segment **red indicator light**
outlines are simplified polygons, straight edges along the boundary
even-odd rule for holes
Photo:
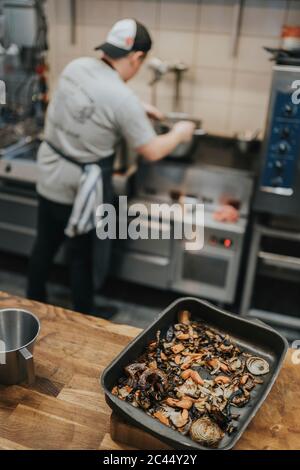
[[[230,248],[232,245],[232,240],[230,239],[225,239],[223,243],[225,244],[223,245],[227,248]]]

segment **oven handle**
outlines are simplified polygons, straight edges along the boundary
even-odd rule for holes
[[[267,265],[281,267],[288,269],[300,271],[300,258],[299,258],[292,256],[283,255],[260,251],[259,254],[259,259],[260,259]]]
[[[169,258],[167,258],[160,256],[149,255],[140,253],[136,253],[131,251],[128,251],[127,256],[129,256],[139,260],[147,263],[151,263],[158,266],[164,267],[169,266],[170,262]]]
[[[159,233],[168,233],[170,230],[171,236],[172,234],[172,230],[169,226],[169,225],[163,222],[156,221],[152,221],[150,222],[147,220],[139,220],[139,224],[145,227],[149,230],[151,227],[151,225],[154,226],[159,229]],[[132,221],[134,220],[134,217],[130,217],[128,218],[133,220]]]

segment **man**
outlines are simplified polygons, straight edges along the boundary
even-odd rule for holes
[[[37,190],[39,197],[38,220],[38,232],[29,267],[28,298],[40,301],[46,301],[46,282],[53,259],[63,241],[67,238],[70,261],[70,280],[74,310],[86,313],[92,313],[93,305],[93,295],[92,242],[95,231],[93,224],[88,224],[89,216],[80,211],[92,206],[96,200],[96,182],[103,190],[103,202],[112,202],[112,171],[115,148],[121,137],[125,137],[131,146],[139,154],[149,161],[156,161],[166,156],[180,143],[191,140],[195,125],[189,122],[179,122],[170,133],[160,136],[156,135],[146,113],[145,109],[133,92],[126,84],[139,70],[152,44],[149,33],[144,26],[132,19],[117,21],[109,33],[106,42],[95,49],[103,51],[101,58],[80,58],[70,63],[61,75],[56,92],[49,106],[45,129],[45,140],[42,144],[38,154],[39,176]],[[148,107],[148,111],[158,119],[161,115],[156,108]],[[108,256],[109,249],[103,247],[103,265]]]

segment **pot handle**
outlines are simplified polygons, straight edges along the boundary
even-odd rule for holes
[[[34,366],[33,355],[29,352],[27,348],[23,348],[19,350],[19,351],[22,357],[25,361],[27,374],[27,380],[29,385],[33,384],[35,380],[35,375]]]

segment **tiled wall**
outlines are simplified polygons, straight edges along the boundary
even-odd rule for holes
[[[271,64],[262,46],[278,47],[281,28],[283,24],[300,24],[300,0],[244,0],[244,5],[239,43],[236,58],[231,55],[231,34],[233,22],[235,0],[77,0],[78,17],[76,32],[77,38],[76,44],[71,46],[69,0],[48,0],[48,12],[50,23],[50,47],[49,60],[51,68],[51,85],[54,86],[57,76],[66,64],[76,56],[93,54],[93,47],[102,41],[113,22],[123,17],[134,17],[147,25],[151,30],[154,41],[153,54],[165,60],[184,60],[190,67],[183,88],[183,110],[203,119],[204,127],[210,132],[230,135],[245,130],[253,130],[264,127],[271,77]],[[158,105],[164,111],[171,111],[173,91],[171,75],[158,85]],[[150,100],[150,72],[145,65],[139,76],[132,81],[132,86],[143,100]]]

